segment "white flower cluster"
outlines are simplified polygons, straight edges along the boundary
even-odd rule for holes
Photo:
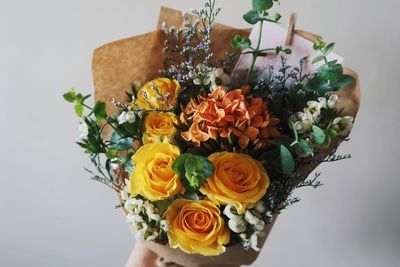
[[[162,232],[167,232],[169,229],[169,225],[167,220],[162,220],[159,213],[152,203],[146,200],[135,198],[131,198],[129,194],[128,187],[126,186],[121,192],[121,197],[125,202],[124,207],[128,212],[127,219],[127,223],[131,225],[135,233],[137,240],[142,241],[151,241],[155,240],[159,237]]]
[[[87,138],[89,133],[87,124],[84,122],[80,122],[78,128],[79,134],[78,139],[81,140],[85,139]]]
[[[345,116],[343,117],[338,117],[334,119],[331,127],[337,134],[343,136],[347,136],[351,131],[353,127],[354,118],[350,116]]]
[[[119,124],[123,124],[127,122],[131,123],[135,122],[136,118],[135,112],[134,112],[129,109],[129,110],[121,112],[117,119]]]
[[[266,212],[265,204],[260,200],[256,205],[249,205],[243,216],[243,215],[238,214],[237,210],[235,206],[231,204],[227,205],[224,210],[223,213],[229,218],[228,225],[231,230],[239,235],[243,244],[245,248],[251,248],[255,250],[255,251],[259,251],[258,244],[258,237],[263,235],[266,224],[262,219],[260,215]],[[249,225],[254,229],[252,234],[248,235],[245,233]]]
[[[199,64],[189,73],[189,77],[193,79],[193,83],[196,85],[202,85],[206,86],[210,85],[210,90],[212,91],[216,90],[219,86],[226,86],[230,84],[231,80],[230,76],[229,76],[223,72],[225,71],[221,68],[216,68],[212,69],[203,64]]]
[[[353,126],[354,118],[350,116],[338,117],[335,118],[331,121],[326,122],[322,121],[322,109],[334,111],[338,109],[339,98],[336,94],[331,94],[328,98],[322,97],[318,98],[318,101],[309,101],[306,108],[304,108],[303,112],[299,112],[289,118],[291,122],[291,127],[297,131],[299,135],[303,137],[310,147],[313,147],[314,145],[308,135],[311,133],[313,125],[320,123],[330,123],[326,130],[327,137],[325,145],[329,145],[331,138],[339,136],[347,136],[350,132]],[[297,154],[302,157],[306,157],[310,155],[304,152],[297,148]]]
[[[296,129],[299,134],[303,134],[309,132],[312,128],[315,123],[319,123],[321,119],[321,109],[335,109],[339,102],[339,98],[336,94],[331,94],[328,100],[324,97],[318,98],[318,101],[309,101],[306,108],[304,108],[303,112],[298,112],[294,115],[290,117],[290,120],[293,124],[293,128]]]

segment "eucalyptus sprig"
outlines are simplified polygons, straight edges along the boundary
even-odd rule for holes
[[[314,44],[313,47],[315,51],[319,51],[321,54],[314,58],[312,62],[314,64],[324,61],[325,63],[320,67],[316,70],[315,74],[311,78],[306,86],[306,90],[316,91],[322,94],[328,93],[330,91],[337,91],[344,88],[348,86],[355,81],[352,76],[344,74],[343,66],[336,61],[338,60],[328,61],[327,56],[333,51],[335,44],[331,43],[328,44],[321,40],[322,39],[317,39]]]
[[[252,25],[259,23],[259,32],[256,47],[252,47],[252,41],[247,37],[243,37],[237,34],[232,41],[231,44],[234,49],[238,49],[243,50],[247,49],[248,51],[243,52],[243,54],[252,54],[252,60],[249,68],[247,72],[245,80],[245,84],[248,84],[251,76],[253,72],[254,67],[257,57],[265,55],[266,52],[273,51],[277,53],[283,52],[286,54],[290,54],[292,50],[288,49],[284,49],[280,46],[275,48],[260,49],[261,43],[263,36],[263,27],[264,21],[270,21],[268,22],[278,23],[282,16],[278,13],[271,15],[267,10],[271,9],[275,2],[280,2],[277,0],[253,0],[252,5],[253,5],[253,9],[243,15],[243,19],[247,22]]]

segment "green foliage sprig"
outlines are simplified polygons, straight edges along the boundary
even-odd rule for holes
[[[206,158],[202,156],[198,155],[194,155],[189,153],[186,153],[179,156],[175,161],[172,167],[176,174],[181,177],[185,186],[189,190],[194,191],[200,188],[214,172],[215,168],[211,162]]]
[[[322,93],[326,93],[332,91],[337,91],[348,86],[355,81],[352,76],[344,74],[343,66],[336,61],[338,60],[328,61],[327,56],[333,51],[335,44],[333,43],[326,44],[325,42],[320,39],[317,39],[313,46],[314,50],[318,51],[322,54],[313,59],[312,63],[315,64],[321,61],[325,61],[325,64],[318,68],[315,73],[306,86],[306,90],[311,90],[318,91]]]
[[[292,50],[288,49],[284,49],[280,46],[275,48],[260,49],[261,41],[263,37],[263,25],[265,21],[273,22],[277,24],[282,16],[278,13],[271,15],[267,10],[272,8],[275,2],[280,2],[277,0],[253,0],[252,5],[253,5],[253,9],[243,15],[243,19],[247,22],[252,25],[259,23],[259,30],[258,39],[256,47],[252,47],[251,40],[247,37],[243,37],[239,35],[235,36],[231,43],[232,47],[241,50],[250,49],[242,54],[252,54],[252,60],[249,68],[247,72],[244,84],[248,84],[250,80],[251,75],[253,72],[254,67],[257,57],[265,55],[266,52],[273,51],[277,53],[283,52],[286,54],[290,54]]]

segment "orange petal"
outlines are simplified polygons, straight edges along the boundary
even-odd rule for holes
[[[257,116],[253,118],[251,122],[251,126],[258,128],[262,125],[263,121],[263,117],[261,116]]]
[[[242,149],[246,148],[249,142],[249,138],[245,135],[241,135],[239,138],[239,144]]]
[[[259,132],[260,131],[256,128],[249,126],[251,127],[247,127],[246,131],[245,129],[245,134],[248,136],[251,141],[253,141],[257,139]]]
[[[189,131],[184,131],[186,132],[181,132],[181,136],[187,141],[191,141],[193,136],[192,135]]]

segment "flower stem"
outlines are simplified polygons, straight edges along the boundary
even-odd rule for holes
[[[245,81],[245,84],[248,84],[250,77],[253,71],[256,60],[260,51],[259,49],[260,49],[261,42],[263,30],[263,20],[261,20],[260,23],[259,33],[257,46],[255,50],[252,51],[256,53],[253,53],[253,55],[252,62],[249,69],[248,70]]]

